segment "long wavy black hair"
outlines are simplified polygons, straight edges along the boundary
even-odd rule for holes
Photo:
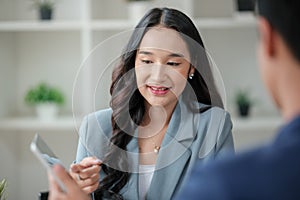
[[[121,190],[128,181],[130,174],[127,170],[129,164],[126,155],[122,155],[118,149],[126,150],[127,144],[132,140],[132,135],[127,132],[133,133],[142,120],[145,112],[144,99],[138,90],[136,84],[135,74],[133,72],[127,79],[121,78],[128,72],[134,68],[135,64],[136,53],[142,39],[149,28],[160,25],[164,27],[173,29],[182,34],[184,40],[187,44],[190,53],[191,61],[191,66],[195,67],[194,77],[188,80],[188,85],[192,87],[186,87],[182,94],[182,99],[193,112],[203,112],[204,110],[194,109],[196,100],[197,101],[207,105],[206,109],[213,106],[223,107],[223,103],[217,90],[215,85],[207,55],[200,34],[190,18],[183,13],[175,9],[167,8],[153,8],[146,13],[135,28],[123,52],[119,63],[113,71],[112,76],[112,83],[110,89],[111,98],[110,105],[112,109],[112,136],[110,139],[111,147],[105,157],[102,169],[107,175],[100,181],[99,189],[95,192],[96,196],[101,196],[101,193],[109,191],[116,194]],[[128,110],[130,115],[131,120],[128,119]],[[110,166],[118,166],[118,170],[117,168]]]

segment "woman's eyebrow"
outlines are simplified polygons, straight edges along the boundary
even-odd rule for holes
[[[172,53],[167,56],[169,57],[184,57],[184,55],[180,53]],[[139,51],[138,55],[139,54],[150,55],[153,55],[153,53],[148,51]]]
[[[139,51],[138,55],[139,54],[149,55],[153,55],[153,53],[152,52],[144,51]]]
[[[179,53],[173,53],[169,54],[169,57],[184,57],[184,55]]]

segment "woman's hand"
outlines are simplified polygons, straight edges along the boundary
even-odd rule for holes
[[[56,175],[63,183],[66,187],[66,193],[62,191],[50,173],[48,174],[49,180],[49,195],[48,199],[51,200],[71,200],[69,199],[76,200],[91,200],[87,194],[83,191],[80,188],[64,168],[58,164],[55,164],[52,169],[53,171]]]
[[[72,177],[77,183],[82,190],[87,194],[91,193],[97,189],[99,184],[99,173],[101,168],[100,166],[102,162],[98,159],[94,157],[85,157],[81,162],[77,164],[73,164],[70,166],[70,170],[69,172]]]

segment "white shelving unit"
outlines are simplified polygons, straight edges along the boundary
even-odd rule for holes
[[[7,21],[3,22],[0,22],[0,31],[3,32],[22,32],[27,31],[31,32],[36,31],[79,31],[81,30],[83,26],[81,22],[75,21],[47,21],[43,22],[39,21]]]
[[[34,117],[25,117],[11,118],[7,118],[0,120],[0,131],[32,131],[36,130],[55,131],[72,131],[81,124],[76,122],[72,116],[64,116],[66,117],[61,116],[54,120],[46,121],[40,120]],[[236,117],[232,118],[233,125],[233,131],[246,131],[265,130],[272,129],[281,126],[284,120],[279,117],[273,116],[269,117],[262,117],[238,118]]]
[[[23,131],[49,131],[58,132],[62,131],[73,132],[78,128],[79,124],[76,124],[75,120],[70,116],[65,116],[67,117],[59,117],[53,120],[47,121],[40,120],[34,117],[30,117],[8,118],[0,121],[0,131],[22,132]]]
[[[78,42],[82,48],[77,50],[80,54],[81,61],[85,59],[90,52],[93,46],[93,35],[98,32],[121,31],[134,28],[134,22],[124,19],[110,19],[99,20],[89,19],[91,20],[67,21],[60,20],[54,21],[32,21],[27,20],[19,21],[0,21],[0,34],[8,33],[9,34],[20,35],[28,33],[35,33],[58,34],[68,32],[74,32],[79,35]],[[194,19],[195,24],[197,25],[199,29],[203,31],[208,30],[213,30],[217,29],[224,30],[229,29],[252,28],[255,26],[255,20],[253,16],[246,18],[239,18],[235,17],[229,18],[208,18]],[[83,90],[89,91],[88,87],[88,83],[85,83],[85,86]],[[88,74],[92,74],[92,72],[87,72],[86,80],[89,80],[89,76]],[[90,94],[86,93],[86,98],[89,99]],[[80,64],[78,62],[77,68],[79,69]],[[92,108],[86,108],[87,111]],[[32,65],[36,65],[33,62]],[[76,67],[74,70],[77,71]]]
[[[262,117],[256,116],[258,117],[242,118],[235,118],[237,117],[232,118],[233,126],[233,131],[239,132],[248,131],[264,130],[268,130],[280,127],[284,122],[282,118],[278,116],[274,116]]]
[[[8,32],[39,31],[83,31],[86,29],[101,31],[123,30],[133,28],[135,24],[134,22],[129,20],[123,19],[108,19],[104,20],[92,20],[88,22],[78,21],[24,21],[0,21],[0,32]],[[245,28],[253,27],[256,25],[254,16],[248,16],[244,18],[239,17],[235,17],[213,18],[198,18],[194,19],[195,23],[199,29],[221,29],[240,28],[247,27]],[[88,24],[90,28],[86,28]]]
[[[235,143],[235,147],[236,151],[242,151],[256,146],[265,144],[269,142],[275,138],[278,131],[280,127],[284,125],[284,120],[278,116],[274,116],[262,117],[256,116],[258,117],[252,117],[244,119],[242,118],[232,118],[233,126],[233,130],[232,130]]]
[[[40,31],[81,31],[85,30],[85,23],[76,21],[51,21],[47,22],[35,21],[9,21],[1,22],[0,20],[0,32],[22,32],[27,31],[31,32]],[[246,19],[242,19],[231,17],[233,18],[217,18],[197,19],[193,20],[199,29],[220,29],[241,28],[245,27],[247,28],[255,26],[255,21],[254,17]],[[123,30],[133,28],[135,24],[131,21],[127,20],[94,20],[90,22],[90,26],[92,30],[102,31]]]

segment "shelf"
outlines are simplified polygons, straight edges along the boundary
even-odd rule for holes
[[[28,117],[20,118],[22,117],[16,118],[12,118],[4,119],[0,120],[0,130],[5,131],[57,131],[74,131],[76,130],[75,123],[72,116],[67,116],[65,117],[58,117],[57,119],[46,121],[40,120],[36,118],[32,117]]]
[[[0,31],[3,32],[8,31],[6,32],[36,31],[77,31],[82,30],[86,27],[91,27],[92,30],[104,31],[107,30],[120,30],[124,29],[133,28],[135,24],[131,21],[127,20],[95,20],[91,22],[91,24],[87,23],[83,23],[78,21],[4,21],[0,22]]]
[[[194,20],[195,25],[201,29],[215,29],[234,28],[238,28],[255,27],[256,24],[255,17],[251,15],[235,15],[234,17],[222,18],[198,18]],[[95,20],[91,22],[91,26],[92,30],[97,30],[101,31],[108,30],[120,30],[124,29],[133,28],[136,24],[135,22],[128,20]]]
[[[76,31],[84,29],[84,27],[90,27],[92,30],[97,31],[122,30],[132,28],[137,24],[133,21],[127,20],[121,20],[93,20],[89,23],[85,23],[78,21],[24,21],[4,21],[0,22],[0,31],[12,31],[16,32],[21,31]],[[237,16],[229,18],[199,18],[194,20],[195,24],[201,29],[216,29],[233,28],[254,27],[256,23],[255,21],[255,17],[250,15],[244,16]]]
[[[47,131],[47,130],[51,131],[56,130],[76,130],[75,124],[74,120],[72,116],[65,117],[60,117],[52,121],[42,121],[36,118],[32,117],[16,118],[12,118],[4,119],[0,120],[0,130],[16,131],[33,130],[43,130]],[[277,128],[283,124],[283,120],[279,117],[275,117],[262,117],[244,118],[246,119],[240,118],[232,118],[233,126],[233,131],[244,131],[261,130],[265,130]]]
[[[232,118],[233,127],[233,131],[241,131],[268,130],[279,128],[284,123],[283,119],[278,116],[272,116],[268,117],[260,117],[240,118]]]
[[[256,24],[255,17],[252,15],[237,14],[233,16],[235,17],[217,18],[198,18],[194,20],[194,23],[200,28],[219,29],[226,28],[230,28],[255,27]],[[106,30],[118,30],[132,28],[136,25],[136,22],[135,22],[128,20],[93,20],[91,23],[91,27],[93,30],[97,30],[101,31]]]
[[[8,31],[18,32],[19,31],[76,31],[81,30],[82,26],[82,23],[78,21],[4,21],[0,22],[0,30],[1,32]]]

